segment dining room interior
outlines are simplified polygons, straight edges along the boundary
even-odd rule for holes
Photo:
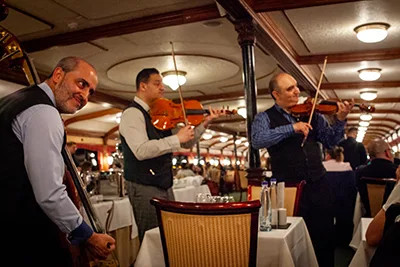
[[[285,72],[298,82],[298,106],[305,107],[310,125],[314,111],[330,125],[336,124],[341,103],[356,103],[347,116],[342,131],[357,129],[354,139],[366,150],[365,166],[376,158],[370,147],[377,139],[382,140],[390,151],[392,164],[398,165],[400,158],[400,17],[400,2],[396,0],[326,0],[322,1],[258,0],[153,0],[149,1],[65,0],[0,0],[0,99],[27,86],[44,82],[60,59],[70,56],[82,58],[96,68],[99,84],[85,107],[73,114],[61,114],[72,159],[78,171],[80,184],[96,217],[106,232],[116,240],[115,256],[120,267],[163,266],[217,266],[295,266],[368,267],[377,247],[368,245],[366,234],[368,227],[396,187],[400,172],[368,182],[368,178],[358,179],[356,168],[338,171],[326,170],[329,187],[335,199],[333,230],[335,237],[330,242],[334,252],[334,260],[327,265],[321,263],[318,249],[313,242],[315,236],[309,229],[311,224],[303,218],[301,200],[315,180],[283,181],[275,175],[277,162],[271,154],[286,151],[283,146],[271,152],[270,148],[254,148],[254,125],[257,115],[272,108],[277,102],[269,86],[272,79]],[[137,75],[143,68],[156,68],[162,78],[163,96],[167,102],[157,110],[153,105],[149,113],[155,128],[175,134],[187,125],[200,126],[211,109],[225,114],[213,120],[192,147],[171,151],[171,188],[176,204],[152,199],[159,226],[147,231],[140,241],[136,216],[128,193],[129,183],[126,178],[126,147],[120,131],[121,118],[137,96]],[[269,214],[270,219],[285,218],[282,226],[276,221],[269,231],[259,231],[260,215],[267,204],[274,207]],[[334,160],[328,156],[330,148],[319,142],[321,161]],[[271,197],[271,181],[278,178],[275,195]],[[262,181],[268,181],[268,197],[263,196]],[[90,226],[92,213],[81,211]],[[365,192],[358,192],[361,179],[365,184]],[[187,228],[195,228],[204,235],[194,234]],[[366,212],[365,205],[371,205],[375,212]],[[201,258],[205,253],[216,260]],[[211,251],[226,251],[223,256]],[[322,108],[335,107],[327,113]]]

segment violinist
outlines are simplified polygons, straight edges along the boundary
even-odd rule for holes
[[[204,122],[194,129],[188,125],[180,129],[174,134],[169,130],[165,131],[159,130],[153,126],[149,112],[150,106],[156,100],[163,97],[165,89],[162,81],[162,77],[157,69],[153,68],[148,68],[139,72],[136,78],[136,95],[131,105],[122,114],[119,128],[124,156],[124,171],[129,198],[133,208],[134,215],[138,229],[140,242],[144,236],[145,231],[158,226],[157,218],[155,208],[150,203],[150,199],[154,197],[160,197],[171,200],[174,200],[172,189],[172,152],[177,151],[182,147],[189,148],[193,146],[199,139],[213,119],[218,118],[223,112],[210,109],[210,115],[204,118]]]
[[[318,141],[327,149],[335,145],[343,138],[347,115],[353,107],[353,103],[338,103],[338,111],[336,115],[336,122],[331,126],[321,114],[315,113],[310,124],[308,122],[308,117],[299,118],[292,115],[290,110],[298,103],[300,91],[294,78],[286,73],[280,73],[273,76],[270,82],[269,87],[272,97],[275,101],[275,105],[267,110],[256,115],[252,127],[252,146],[256,149],[267,148],[271,159],[273,177],[277,178],[278,182],[297,183],[306,179],[306,183],[300,203],[300,215],[306,221],[320,267],[333,266],[334,258],[333,225],[333,210],[332,195],[329,185],[325,179],[325,170],[322,163],[322,151]],[[301,144],[305,139],[304,146]]]

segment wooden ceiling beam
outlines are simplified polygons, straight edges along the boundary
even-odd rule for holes
[[[95,103],[100,104],[104,104],[106,103],[110,105],[110,107],[117,108],[122,110],[129,106],[131,103],[131,101],[120,98],[106,93],[101,92],[97,90],[96,90],[95,94],[91,96],[90,95],[89,101]]]
[[[374,118],[369,122],[378,122],[376,121],[383,122],[390,122],[400,125],[400,121],[394,119],[386,118],[375,118],[374,120]],[[360,121],[359,119],[348,118],[348,123],[352,123]],[[370,124],[373,125],[375,124]]]
[[[22,42],[22,45],[28,53],[44,50],[54,46],[64,46],[78,43],[87,42],[106,37],[112,37],[144,31],[196,22],[214,19],[221,17],[217,7],[214,3],[206,6],[192,8],[160,14],[152,15],[120,22],[108,24],[66,33],[29,40]]]
[[[344,63],[351,62],[368,61],[387,60],[400,59],[400,48],[390,49],[372,50],[353,52],[339,53],[327,54],[323,54],[304,56],[298,56],[296,60],[297,60],[298,64],[302,65],[319,64],[323,64],[326,56],[328,57],[328,64],[335,63]]]
[[[360,1],[358,0],[316,0],[318,1],[312,0],[304,0],[300,1],[286,0],[245,0],[252,8],[256,12],[267,12],[284,10],[298,8],[310,7],[315,6],[328,5]]]
[[[66,120],[65,119],[64,126],[66,127],[71,124],[74,123],[86,120],[94,119],[95,118],[102,117],[106,115],[116,114],[117,113],[122,111],[120,109],[112,108],[110,109],[108,109],[94,112],[78,116],[73,117]]]
[[[307,76],[302,68],[297,63],[294,56],[287,49],[282,38],[282,33],[277,28],[272,20],[258,14],[252,9],[251,4],[255,4],[250,0],[250,4],[242,0],[215,0],[228,12],[230,20],[237,23],[242,20],[253,20],[255,29],[254,27],[256,41],[255,45],[264,53],[274,58],[282,69],[291,74],[296,80],[300,86],[306,90],[309,94],[316,91],[316,84]],[[280,0],[274,2],[280,2]]]
[[[103,144],[106,145],[107,145],[107,141],[115,132],[119,130],[119,124],[117,125],[112,128],[107,132],[105,134],[103,138]]]
[[[328,83],[322,83],[320,88],[322,89],[320,90],[344,90],[353,89],[374,88],[393,88],[400,87],[400,81],[383,81],[381,82],[348,82]]]
[[[389,109],[377,109],[379,110],[375,110],[374,113],[381,114],[399,114],[400,116],[400,112],[399,110]],[[358,110],[354,109],[350,112],[353,113],[360,113],[358,114],[362,113]]]

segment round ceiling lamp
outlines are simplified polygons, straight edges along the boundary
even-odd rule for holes
[[[186,83],[186,77],[185,77],[187,73],[183,71],[176,71],[178,72],[172,71],[167,71],[160,74],[163,76],[163,83],[168,86],[173,90],[175,91],[180,86],[181,86]]]
[[[360,121],[359,124],[359,126],[368,127],[370,123],[366,121]]]
[[[227,136],[221,136],[220,138],[220,142],[223,143],[227,142],[229,139]]]
[[[359,40],[365,43],[375,43],[379,42],[383,40],[387,37],[387,31],[390,26],[389,24],[383,23],[367,23],[369,24],[365,24],[357,26],[354,30],[356,33]]]
[[[358,70],[359,74],[359,78],[364,81],[373,81],[378,80],[381,76],[381,69],[377,68],[365,68],[367,69],[362,69]]]
[[[358,132],[366,132],[368,128],[364,126],[360,126],[359,128],[358,126]]]
[[[369,89],[368,90],[364,90],[360,92],[360,96],[363,100],[370,101],[374,100],[377,96],[377,90]]]
[[[360,117],[361,120],[366,121],[370,121],[372,119],[372,115],[370,114],[361,114]]]

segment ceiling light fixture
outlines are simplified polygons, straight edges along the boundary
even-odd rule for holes
[[[220,138],[220,142],[223,143],[227,142],[229,138],[226,136],[221,136]]]
[[[364,90],[360,92],[360,96],[363,100],[370,101],[374,100],[377,96],[377,90],[371,89],[367,89],[369,90]]]
[[[361,114],[360,117],[361,120],[366,121],[370,121],[372,119],[372,115],[370,114]]]
[[[358,132],[366,132],[368,128],[364,126],[360,126],[362,127],[358,127]]]
[[[367,23],[369,24],[365,24],[357,26],[354,30],[356,33],[359,40],[365,43],[374,43],[379,42],[383,40],[387,37],[387,31],[390,26],[389,24],[385,23]]]
[[[186,77],[185,77],[187,73],[183,71],[176,71],[178,72],[172,71],[167,71],[160,74],[163,76],[163,83],[168,86],[174,91],[176,91],[180,84],[181,86],[187,82]]]
[[[359,124],[359,126],[368,127],[370,123],[366,121],[360,121]]]
[[[365,68],[367,69],[362,69],[358,70],[359,74],[359,78],[364,81],[373,81],[378,80],[381,76],[381,69],[377,68]]]

